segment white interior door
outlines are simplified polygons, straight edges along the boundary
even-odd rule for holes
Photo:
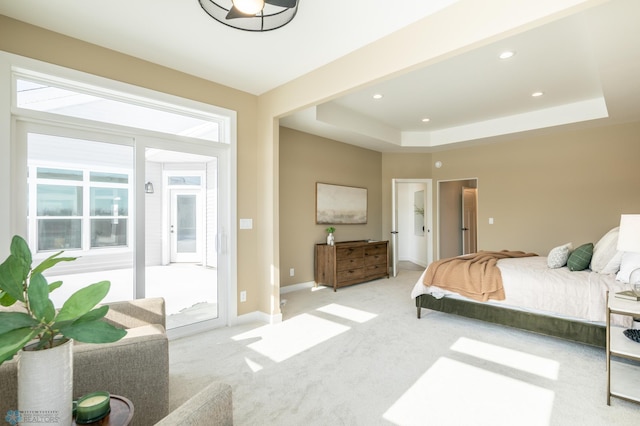
[[[171,263],[186,262],[202,262],[203,256],[202,249],[203,231],[202,227],[203,221],[203,216],[201,196],[201,191],[198,189],[171,189],[170,200],[170,224],[171,258]]]

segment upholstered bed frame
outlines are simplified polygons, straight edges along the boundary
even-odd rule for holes
[[[421,294],[415,298],[418,319],[420,319],[422,308],[448,313],[498,324],[542,334],[561,338],[594,346],[606,347],[606,327],[602,325],[539,314],[492,305],[448,297],[436,298],[428,294]]]

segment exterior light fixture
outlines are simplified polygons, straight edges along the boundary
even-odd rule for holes
[[[144,187],[145,189],[145,193],[149,194],[153,194],[154,193],[154,189],[153,184],[149,181],[150,182],[146,182]]]

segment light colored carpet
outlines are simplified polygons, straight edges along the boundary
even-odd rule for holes
[[[640,405],[614,398],[610,407],[606,405],[605,350],[445,314],[423,310],[422,319],[418,320],[410,291],[421,271],[401,270],[397,278],[380,280],[340,289],[335,293],[329,289],[297,291],[285,294],[284,321],[277,325],[251,324],[217,330],[170,342],[170,389],[172,410],[213,380],[231,384],[233,388],[234,420],[236,425],[457,425],[563,425],[640,425]]]

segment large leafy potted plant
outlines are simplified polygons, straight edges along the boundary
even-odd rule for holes
[[[78,290],[57,311],[49,297],[50,293],[62,285],[61,280],[49,284],[43,273],[60,262],[73,261],[76,257],[62,257],[62,251],[54,254],[32,268],[32,254],[25,240],[19,236],[14,236],[10,246],[10,254],[0,266],[0,306],[9,307],[17,303],[21,304],[20,308],[0,311],[0,365],[20,352],[18,360],[18,402],[20,412],[55,411],[59,417],[61,424],[70,424],[72,403],[72,340],[89,343],[109,343],[117,341],[126,335],[126,331],[103,321],[109,306],[96,307],[107,294],[110,288],[110,281],[102,281]],[[43,390],[60,383],[45,384],[40,381],[50,377],[55,381],[63,381],[62,388],[52,392],[49,396],[42,395]],[[59,352],[63,358],[59,367],[50,365],[52,357]],[[45,374],[33,371],[38,367],[46,367]],[[35,402],[23,402],[27,397],[37,397]],[[59,399],[60,406],[53,406],[51,399]],[[23,424],[29,423],[28,419],[23,419]],[[31,403],[44,405],[30,406]]]

